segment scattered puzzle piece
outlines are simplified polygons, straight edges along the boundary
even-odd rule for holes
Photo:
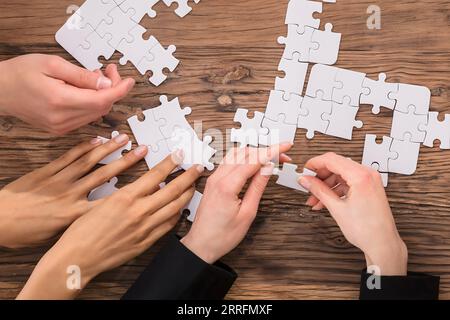
[[[299,180],[302,176],[311,176],[315,177],[316,173],[312,171],[305,168],[301,174],[297,172],[298,166],[293,164],[288,163],[284,163],[282,170],[275,168],[273,174],[278,176],[277,184],[306,193],[310,192],[304,188],[300,185]]]
[[[383,137],[383,141],[380,145],[376,141],[377,135],[367,134],[365,140],[364,151],[363,155],[362,164],[363,164],[369,167],[373,167],[373,164],[377,164],[380,172],[389,172],[388,167],[388,163],[390,159],[397,159],[397,154],[391,151],[391,148],[393,139],[390,137]]]
[[[399,84],[393,83],[387,83],[386,81],[387,75],[380,72],[378,81],[373,80],[366,77],[363,82],[363,93],[360,98],[360,104],[368,104],[373,106],[372,110],[373,114],[380,114],[380,108],[384,107],[394,111],[396,101],[389,98],[389,95],[392,93],[398,92]]]
[[[174,98],[173,100],[169,101],[167,96],[160,96],[160,106],[152,109],[152,113],[155,121],[159,122],[164,121],[164,124],[160,125],[160,130],[163,136],[167,139],[171,138],[175,129],[184,129],[188,131],[192,130],[192,128],[188,121],[186,120],[186,116],[190,115],[192,111],[191,107],[187,107],[182,109],[178,98]]]
[[[130,140],[126,145],[115,151],[107,156],[99,162],[99,164],[106,165],[112,163],[112,162],[121,158],[124,151],[130,151],[132,147],[132,143]],[[111,140],[110,139],[98,136],[98,139],[100,139],[104,145],[106,143]],[[119,136],[119,132],[118,131],[114,131],[111,135],[111,139],[113,139],[118,136]]]
[[[178,5],[177,10],[176,8],[175,12],[179,17],[184,17],[192,11],[192,7],[188,6],[189,0],[163,0],[163,1],[166,5],[170,7],[173,3],[177,3]],[[199,0],[194,0],[192,1],[197,4],[201,1]]]
[[[419,128],[422,132],[426,132],[425,138],[423,144],[428,147],[433,147],[435,139],[440,141],[440,149],[450,149],[450,115],[448,114],[445,115],[445,119],[443,121],[439,121],[438,117],[440,113],[436,112],[429,112],[428,117],[428,124],[423,123],[419,124]]]
[[[267,135],[270,131],[266,128],[262,128],[262,123],[264,118],[264,114],[260,112],[254,112],[254,116],[251,120],[248,116],[249,110],[240,108],[237,111],[234,118],[234,122],[241,123],[241,129],[231,129],[231,142],[236,142],[240,144],[240,147],[245,147],[249,145],[251,146],[258,147],[260,135]]]
[[[189,213],[187,220],[191,222],[194,222],[200,204],[203,196],[203,194],[197,191],[196,190],[192,199],[189,203],[182,211],[183,212],[188,211]]]

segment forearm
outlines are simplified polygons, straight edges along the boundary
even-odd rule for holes
[[[7,83],[8,76],[8,72],[6,71],[6,67],[7,61],[1,61],[0,64],[0,116],[4,116],[9,114],[7,111],[6,99],[8,94],[7,89],[8,81]]]
[[[80,293],[93,277],[74,261],[72,262],[63,255],[59,255],[51,249],[38,263],[24,287],[16,299],[23,300],[65,300],[74,299]]]

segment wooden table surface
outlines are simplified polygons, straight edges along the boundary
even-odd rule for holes
[[[235,109],[241,107],[264,111],[269,92],[273,87],[283,49],[275,40],[286,33],[284,20],[288,0],[202,0],[186,18],[180,19],[162,3],[157,4],[158,17],[154,20],[145,19],[143,25],[165,45],[175,44],[178,49],[175,55],[183,62],[162,86],[154,88],[130,64],[120,68],[121,73],[136,78],[137,84],[131,95],[116,105],[112,113],[100,121],[64,137],[54,137],[12,118],[0,118],[0,187],[28,172],[47,163],[82,140],[98,135],[105,135],[117,129],[131,134],[125,120],[141,108],[156,106],[160,95],[178,96],[183,105],[192,106],[193,112],[190,121],[203,120],[204,129],[218,128],[223,131],[234,126],[232,121]],[[346,241],[328,212],[312,213],[304,204],[306,197],[272,183],[265,194],[257,219],[242,245],[223,260],[238,272],[239,278],[228,295],[229,299],[249,298],[302,299],[353,299],[358,298],[360,271],[364,266],[363,255]],[[376,79],[379,72],[387,72],[390,80],[428,86],[432,91],[432,110],[450,113],[449,93],[450,67],[450,1],[426,0],[422,1],[400,0],[338,0],[336,4],[325,4],[321,23],[331,22],[343,36],[338,66],[364,72]],[[391,175],[388,194],[400,232],[409,249],[409,270],[442,276],[440,298],[450,298],[450,151],[422,147],[417,173],[413,176]],[[74,61],[54,40],[54,34],[67,18],[66,9],[71,4],[81,4],[82,0],[1,0],[0,5],[0,61],[24,54],[33,53],[56,54]],[[378,116],[372,115],[369,107],[362,107],[358,117],[365,122],[363,129],[357,130],[352,143],[319,134],[313,141],[307,141],[303,130],[298,131],[293,156],[295,162],[301,166],[310,158],[328,151],[334,151],[357,160],[361,159],[365,133],[389,135],[393,112],[385,111]],[[9,299],[16,296],[47,247],[22,250],[0,250],[0,298]],[[82,294],[80,298],[117,299],[128,288],[159,248],[159,244],[140,257],[117,269],[95,279]],[[373,3],[382,8],[382,30],[368,30],[366,26],[366,10]],[[123,184],[146,172],[146,165],[142,163],[121,176]],[[189,225],[182,221],[175,231],[183,235]],[[111,61],[117,62],[121,54],[116,54]]]

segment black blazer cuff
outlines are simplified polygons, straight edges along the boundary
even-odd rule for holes
[[[127,300],[220,300],[224,298],[232,286],[238,275],[229,267],[219,262],[213,265],[208,264],[198,257],[182,244],[178,238],[174,236],[169,241],[163,249],[158,253],[150,264],[128,291],[122,298]]]
[[[409,272],[407,276],[380,276],[379,279],[380,288],[375,288],[376,282],[371,274],[367,273],[367,270],[363,270],[361,277],[360,292],[360,299],[363,300],[437,300],[439,297],[439,288],[440,278],[438,277],[419,273]]]

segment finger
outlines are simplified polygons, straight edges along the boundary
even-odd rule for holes
[[[327,178],[318,177],[329,187],[333,189],[334,188],[340,184],[345,184],[345,181],[339,176],[334,174],[330,174]],[[314,207],[320,201],[313,195],[308,198],[306,204],[312,207]]]
[[[264,175],[259,172],[253,177],[251,182],[244,196],[239,213],[239,214],[244,216],[244,220],[251,224],[256,216],[258,209],[260,201],[263,195],[268,183],[270,179],[270,175]],[[271,163],[262,169],[269,171],[273,171],[275,164]]]
[[[110,64],[106,67],[105,74],[112,82],[112,86],[114,87],[118,85],[122,80],[122,79],[117,69],[117,66],[114,64]]]
[[[335,192],[338,197],[342,199],[342,198],[346,196],[349,190],[349,188],[347,185],[343,184],[341,185],[336,186],[338,187],[333,188],[333,192]],[[323,210],[325,206],[324,205],[322,202],[318,201],[313,207],[312,205],[312,210],[317,211]]]
[[[144,199],[144,204],[147,211],[155,211],[160,209],[178,198],[189,189],[190,189],[197,179],[202,175],[204,168],[200,166],[194,166],[171,182],[169,184],[152,195],[149,196]]]
[[[181,215],[181,210],[186,207],[186,206],[192,198],[196,189],[192,186],[186,190],[182,195],[166,205],[155,212],[150,210],[151,216],[149,219],[149,223],[148,228],[153,229],[176,216]]]
[[[147,146],[140,146],[133,151],[128,153],[123,157],[115,161],[110,164],[103,166],[97,170],[88,175],[77,182],[74,187],[74,192],[78,192],[81,194],[86,194],[90,191],[102,185],[134,165],[145,157],[148,151]]]
[[[143,176],[131,184],[123,188],[127,190],[127,192],[137,198],[145,196],[151,193],[155,190],[159,189],[159,185],[167,179],[167,178],[179,164],[181,164],[184,158],[184,154],[182,150],[177,150],[153,168]]]
[[[339,203],[340,199],[333,190],[322,181],[315,177],[306,176],[302,176],[299,182],[302,186],[308,190],[326,206],[330,211],[335,205]]]
[[[261,168],[264,164],[265,165],[272,159],[279,156],[279,154],[286,152],[292,147],[292,144],[281,144],[283,145],[268,147],[270,148],[255,148],[249,149],[245,164],[243,165],[238,165],[223,179],[227,179],[227,183],[230,187],[230,192],[235,194],[239,194],[247,182],[249,178],[253,177]]]
[[[114,103],[124,98],[133,87],[135,83],[133,79],[123,80],[114,87],[97,91],[77,88],[66,85],[61,93],[68,105],[67,107],[88,111],[98,117],[108,113]]]
[[[347,158],[338,155],[333,153],[328,153],[321,156],[312,159],[307,162],[306,167],[316,172],[320,170],[325,171],[327,170],[334,174],[340,175],[347,184],[351,187],[355,181],[359,181],[359,177],[366,172],[366,168],[359,164]]]
[[[50,76],[54,78],[62,80],[69,84],[78,88],[81,88],[95,90],[107,89],[112,87],[112,81],[98,73],[90,71],[86,69],[77,66],[63,59],[55,59],[55,66],[56,67],[52,68]]]
[[[114,152],[120,148],[125,146],[129,142],[129,138],[126,134],[122,134],[112,139],[89,152],[68,166],[57,175],[66,180],[76,180],[83,176],[87,173],[104,158]]]
[[[97,147],[101,145],[101,140],[95,138],[88,142],[85,142],[73,148],[61,156],[57,159],[51,162],[47,165],[35,171],[37,175],[42,176],[48,177],[56,174],[65,168],[78,159],[91,151]]]

